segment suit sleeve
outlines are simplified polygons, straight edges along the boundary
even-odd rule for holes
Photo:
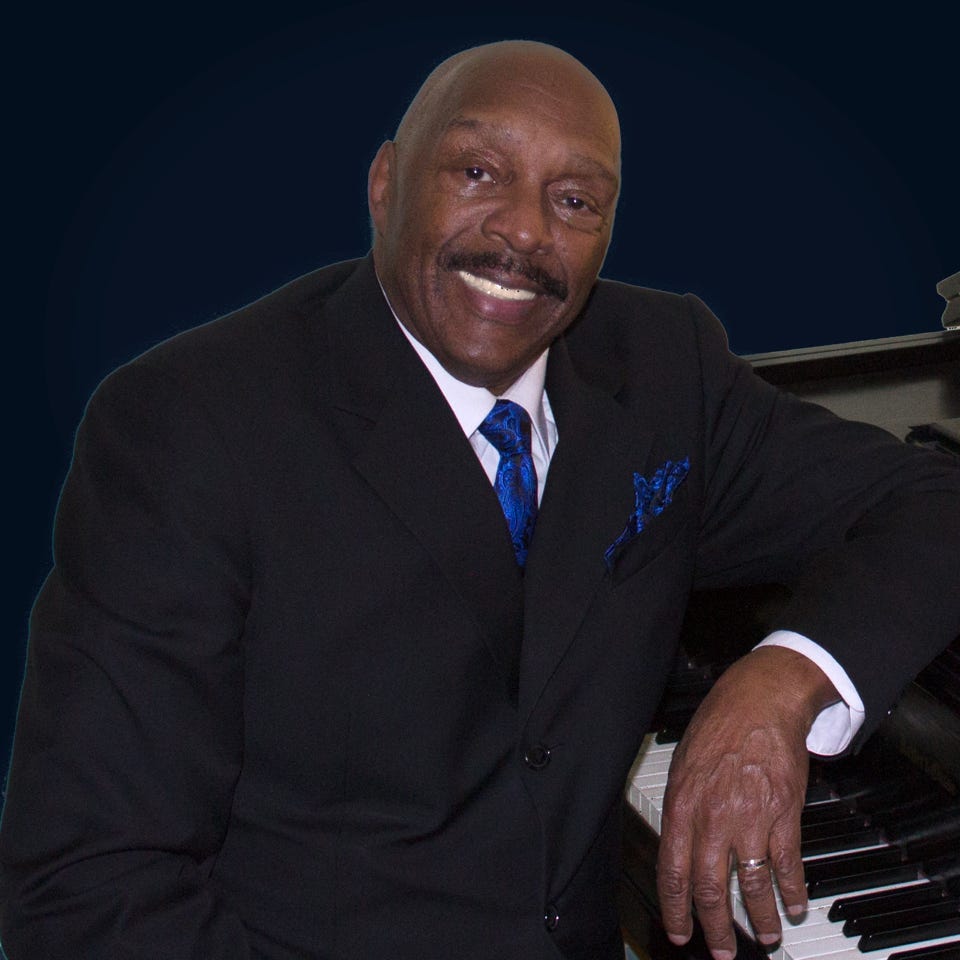
[[[729,354],[722,329],[699,299],[687,297],[699,340],[704,399],[705,461],[705,498],[697,573],[698,586],[713,587],[745,582],[779,581],[790,586],[792,598],[776,627],[797,632],[821,645],[842,665],[864,700],[867,718],[858,739],[868,736],[908,683],[960,630],[960,463],[946,455],[908,446],[877,427],[846,421],[762,382],[745,362]]]
[[[91,401],[77,437],[73,461],[57,512],[53,568],[35,604],[14,752],[0,836],[0,931],[9,960],[193,958],[197,960],[242,960],[250,955],[243,926],[219,895],[210,875],[225,832],[242,755],[242,638],[249,587],[240,476],[217,429],[186,387],[139,362],[109,377]]]

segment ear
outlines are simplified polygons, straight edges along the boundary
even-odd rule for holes
[[[395,144],[391,141],[384,141],[371,164],[368,176],[368,203],[370,214],[376,233],[383,235],[386,229],[390,205],[393,198],[393,184],[396,162]]]

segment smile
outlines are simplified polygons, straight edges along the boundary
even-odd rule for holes
[[[467,286],[481,293],[498,299],[512,301],[530,301],[537,295],[531,290],[507,287],[462,270],[457,273]]]

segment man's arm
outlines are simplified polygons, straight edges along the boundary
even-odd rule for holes
[[[842,666],[865,703],[866,719],[859,741],[871,732],[908,681],[960,631],[956,583],[960,581],[960,465],[946,457],[911,449],[877,429],[848,423],[759,382],[746,364],[726,355],[722,333],[701,303],[691,302],[702,345],[708,465],[698,573],[698,585],[714,587],[746,582],[777,581],[789,584],[793,596],[778,626],[816,641]],[[676,755],[667,795],[658,880],[667,932],[679,943],[690,935],[690,902],[696,905],[711,951],[722,960],[735,949],[726,894],[729,860],[769,857],[788,906],[801,910],[805,901],[799,849],[799,816],[806,780],[807,759],[804,742],[814,716],[838,695],[819,668],[793,651],[762,648],[746,656],[727,672],[700,709]],[[779,934],[767,867],[739,872],[754,929],[767,942]]]
[[[140,362],[111,376],[91,402],[77,438],[74,459],[57,514],[54,567],[35,606],[17,734],[0,839],[2,943],[10,960],[178,957],[200,960],[241,960],[249,954],[244,928],[208,880],[226,830],[241,759],[243,678],[240,651],[248,591],[247,554],[237,471],[207,414],[191,396],[190,385],[177,384]]]

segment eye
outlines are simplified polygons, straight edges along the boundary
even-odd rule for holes
[[[464,172],[466,177],[471,180],[477,182],[492,182],[492,177],[481,167],[475,165],[465,168]]]
[[[588,209],[589,205],[585,199],[574,195],[565,197],[563,203],[570,209],[576,211],[580,211]]]

